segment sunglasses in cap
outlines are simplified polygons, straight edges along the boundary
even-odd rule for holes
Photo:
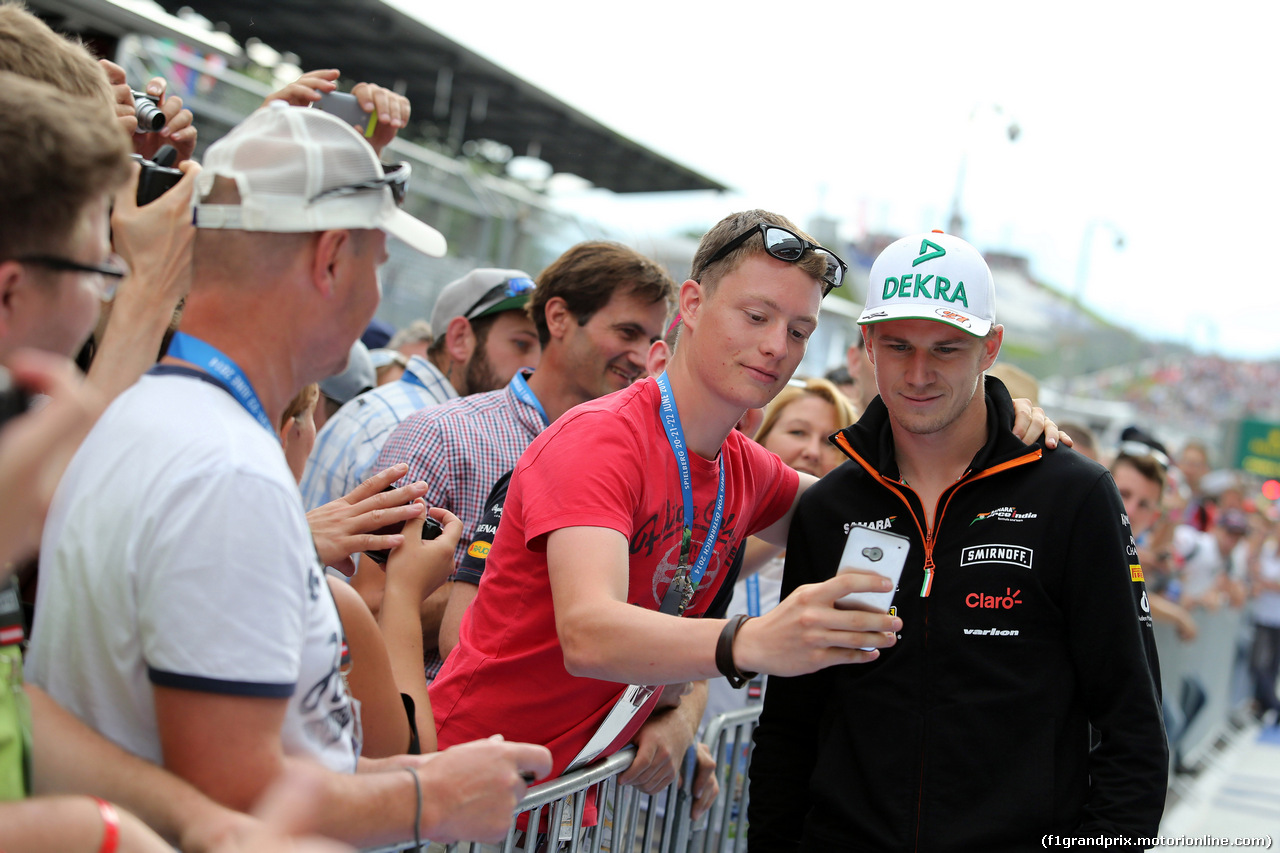
[[[513,277],[491,288],[462,315],[468,319],[476,319],[493,306],[505,300],[534,290],[536,285],[532,279],[525,277]]]
[[[703,270],[723,258],[757,233],[761,234],[765,251],[771,256],[785,262],[796,263],[801,259],[806,251],[812,251],[825,257],[826,268],[821,278],[825,285],[823,292],[824,297],[833,289],[842,285],[844,275],[848,268],[847,264],[830,250],[803,238],[784,227],[767,223],[758,223],[728,242],[710,257],[704,266]]]
[[[410,163],[403,162],[393,165],[383,165],[384,173],[383,177],[342,185],[324,190],[309,199],[309,203],[313,203],[321,199],[345,196],[371,190],[378,190],[384,187],[389,188],[397,206],[402,208],[407,192],[407,186],[411,171]]]

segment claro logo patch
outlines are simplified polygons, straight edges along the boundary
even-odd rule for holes
[[[966,547],[962,550],[960,566],[996,563],[1016,565],[1028,569],[1032,568],[1033,560],[1033,549],[1015,545],[992,544],[988,545]]]
[[[997,594],[993,595],[977,592],[969,593],[965,598],[965,603],[968,608],[989,609],[1003,609],[1008,610],[1023,603],[1020,597],[1021,591],[1006,587],[1004,595]]]

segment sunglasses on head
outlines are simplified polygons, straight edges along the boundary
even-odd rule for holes
[[[536,285],[532,279],[525,277],[513,277],[491,288],[462,315],[469,319],[474,319],[473,314],[484,306],[488,306],[509,298],[534,290]]]
[[[723,258],[757,233],[761,233],[765,250],[770,256],[789,263],[798,262],[807,250],[826,256],[826,269],[821,278],[825,285],[823,292],[824,297],[833,289],[842,285],[844,275],[848,268],[846,263],[830,250],[803,238],[786,228],[768,223],[758,223],[728,242],[710,257],[704,266],[703,271],[712,264]]]
[[[1165,453],[1142,442],[1129,440],[1121,443],[1118,450],[1119,454],[1133,458],[1151,458],[1165,471],[1171,466],[1171,461]]]
[[[384,173],[383,177],[342,185],[324,190],[311,198],[309,203],[325,198],[346,196],[369,190],[376,190],[385,187],[389,188],[396,206],[403,206],[407,191],[407,185],[411,172],[410,164],[403,161],[394,165],[383,165]]]

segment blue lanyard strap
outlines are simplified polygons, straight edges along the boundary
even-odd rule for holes
[[[270,433],[274,436],[276,432],[250,382],[236,363],[213,346],[199,339],[181,332],[175,332],[167,354],[171,357],[189,362],[205,371],[214,378]]]
[[[688,567],[694,512],[689,459],[679,415],[674,402],[665,370],[657,379],[661,395],[660,416],[678,465],[683,502],[683,530],[680,554],[680,568]],[[723,513],[725,494],[724,460],[720,460],[718,492],[712,519],[689,578],[692,586],[696,589],[706,569],[718,535]]]
[[[759,580],[757,574],[752,574],[745,579],[745,586],[747,595],[748,615],[755,617],[760,616],[760,605]]]
[[[550,425],[550,420],[543,406],[529,387],[525,378],[521,372],[517,371],[510,383],[514,394],[520,402],[536,410],[540,417],[545,427]]]

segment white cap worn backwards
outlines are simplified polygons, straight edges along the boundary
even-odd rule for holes
[[[276,232],[309,232],[339,229],[380,229],[426,255],[440,257],[447,251],[444,237],[435,229],[399,209],[396,197],[402,198],[409,171],[408,163],[384,169],[372,147],[350,125],[322,111],[276,101],[256,111],[207,149],[193,199],[193,223],[199,228]],[[239,205],[200,204],[218,177],[234,179],[240,199]]]

